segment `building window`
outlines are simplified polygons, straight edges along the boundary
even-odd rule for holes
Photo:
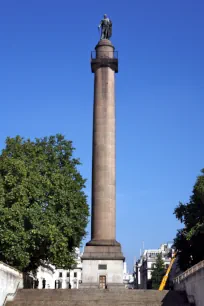
[[[99,270],[107,270],[107,265],[99,264],[98,267]]]
[[[67,277],[70,277],[70,273],[68,271],[67,273]]]
[[[59,272],[59,277],[62,277],[62,272]]]
[[[76,279],[77,275],[77,272],[74,272],[74,276]]]

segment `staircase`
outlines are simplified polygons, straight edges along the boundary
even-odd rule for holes
[[[129,289],[107,290],[94,289],[66,290],[61,289],[53,290],[23,289],[18,291],[18,292],[13,302],[6,302],[6,306],[186,306],[190,305],[187,302],[184,294],[174,291],[141,290],[127,290]]]

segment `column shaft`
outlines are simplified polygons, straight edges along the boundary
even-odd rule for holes
[[[116,182],[115,181],[116,176],[115,169],[115,83],[115,73],[111,68],[107,67],[101,67],[95,71],[94,90],[94,114],[93,123],[93,150],[92,173],[92,240],[115,240],[115,186]]]

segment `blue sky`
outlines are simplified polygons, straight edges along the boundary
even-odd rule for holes
[[[68,1],[64,0],[8,0],[0,2],[0,148],[4,148],[4,141],[7,136],[41,137],[61,133],[74,142],[76,149],[76,156],[80,157],[82,163],[81,172],[87,179],[87,192],[90,204],[91,182],[92,110],[93,106],[93,76],[90,69],[90,53],[94,48],[99,38],[97,26],[103,14],[107,13],[113,22],[113,34],[112,41],[119,53],[119,72],[116,76],[117,151],[117,240],[121,242],[130,269],[133,263],[134,256],[138,256],[143,241],[146,248],[157,248],[161,243],[173,240],[177,229],[181,227],[172,212],[179,201],[187,201],[196,178],[204,164],[203,158],[204,154],[203,129],[204,99],[204,42],[203,38],[204,20],[203,16],[204,4],[203,0],[141,0]]]

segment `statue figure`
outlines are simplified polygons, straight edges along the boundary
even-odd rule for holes
[[[100,29],[101,27],[101,39],[100,37],[101,41],[103,39],[110,39],[110,38],[112,35],[112,23],[110,19],[108,18],[106,14],[104,15],[104,19],[102,19],[98,27]]]

